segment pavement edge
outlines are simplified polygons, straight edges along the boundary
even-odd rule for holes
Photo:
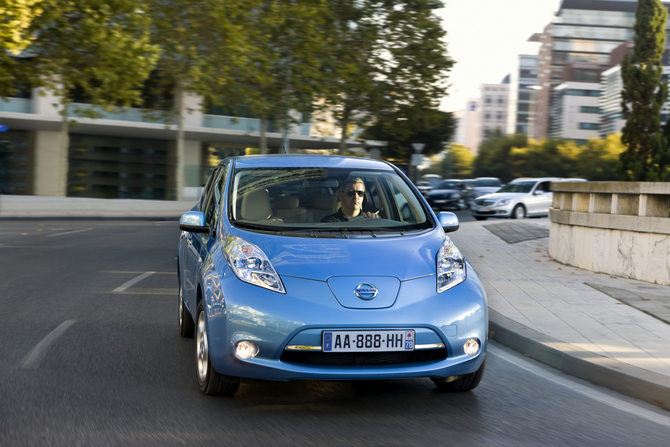
[[[517,351],[526,356],[573,376],[590,382],[596,385],[606,387],[625,395],[642,400],[670,411],[670,378],[589,351],[574,345],[561,341],[516,322],[494,310],[489,308],[489,338]]]

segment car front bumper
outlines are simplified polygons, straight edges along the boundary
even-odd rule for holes
[[[289,277],[281,277],[288,293],[284,295],[242,282],[232,275],[222,278],[223,302],[207,297],[206,302],[210,360],[218,373],[235,377],[268,380],[331,380],[390,379],[420,377],[446,377],[473,373],[480,367],[486,356],[488,337],[488,311],[485,294],[476,274],[469,267],[469,277],[462,283],[440,294],[436,293],[435,275],[402,282],[396,301],[392,306],[382,309],[348,309],[340,305],[325,282]],[[325,365],[298,363],[280,359],[288,347],[302,346],[317,347],[321,345],[321,332],[325,330],[370,330],[413,329],[416,333],[416,350],[442,344],[446,352],[446,358],[407,364],[381,364]],[[259,347],[259,354],[251,360],[241,360],[234,355],[236,343],[244,340],[251,341]],[[465,355],[463,347],[466,341],[474,338],[479,341],[480,349],[475,355]]]
[[[509,217],[512,215],[512,206],[508,205],[500,206],[479,206],[473,203],[470,208],[472,215],[478,217],[502,217],[500,218]]]

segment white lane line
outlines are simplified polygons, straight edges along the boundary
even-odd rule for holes
[[[67,232],[52,234],[46,236],[49,237],[64,235],[82,232],[90,231],[93,229],[91,228],[87,228],[89,229],[84,229],[71,231]]]
[[[601,391],[596,388],[597,386],[559,372],[554,372],[546,368],[551,367],[536,365],[535,363],[503,349],[489,344],[488,347],[489,352],[515,365],[520,368],[544,378],[587,397],[627,413],[670,427],[670,418],[665,410],[658,409],[650,404],[626,396],[618,397],[614,395],[615,391]],[[632,401],[623,400],[628,398]]]
[[[118,292],[122,292],[134,285],[140,281],[150,276],[156,272],[154,272],[150,271],[142,274],[135,278],[127,282],[113,290],[114,293]]]
[[[36,368],[45,355],[48,349],[60,336],[64,334],[66,330],[76,322],[76,320],[67,320],[61,324],[36,345],[22,360],[20,364],[22,368]]]

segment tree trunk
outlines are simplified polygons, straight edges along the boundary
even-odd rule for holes
[[[260,153],[262,154],[266,154],[268,153],[267,144],[267,134],[266,136],[267,128],[267,119],[265,118],[261,118],[260,123]]]
[[[184,146],[183,109],[183,97],[184,93],[182,83],[177,81],[177,87],[175,91],[177,112],[178,130],[177,135],[175,161],[175,200],[180,201],[183,199],[183,178],[184,168],[183,164],[184,156]]]
[[[346,108],[343,112],[341,123],[341,134],[339,151],[339,155],[345,155],[346,148],[347,130],[348,124],[349,112]]]

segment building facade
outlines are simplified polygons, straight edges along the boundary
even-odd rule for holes
[[[480,85],[479,127],[477,133],[477,140],[473,153],[477,153],[481,143],[488,138],[498,133],[505,134],[507,129],[509,93],[509,75],[499,84],[484,84]]]
[[[506,134],[512,134],[519,133],[528,135],[529,131],[529,122],[534,119],[536,95],[535,89],[529,88],[537,86],[538,80],[538,56],[534,55],[519,55],[516,69],[511,75],[509,87],[509,95]]]
[[[132,108],[122,108],[109,112],[84,103],[72,103],[68,110],[68,122],[64,123],[58,99],[46,92],[34,91],[0,101],[0,140],[0,192],[6,194],[108,198],[170,199],[195,197],[214,166],[225,156],[247,154],[247,148],[258,148],[260,144],[260,120],[241,113],[205,108],[198,96],[185,95],[182,102],[184,140],[183,151],[177,149],[178,128],[167,114]],[[339,147],[339,138],[312,135],[310,117],[293,112],[296,123],[289,125],[290,152],[308,149],[335,149]],[[274,123],[269,123],[267,130],[267,146],[277,154],[283,144],[281,129]],[[347,147],[379,146],[383,143],[348,140]],[[90,113],[93,109],[99,118],[78,117],[78,113]]]
[[[632,40],[637,0],[562,0],[555,19],[547,25],[541,35],[533,35],[532,40],[541,42],[538,64],[538,84],[541,88],[538,95],[536,137],[543,138],[550,136],[561,124],[554,121],[560,118],[551,115],[549,111],[558,109],[552,101],[563,96],[552,94],[552,90],[563,83],[563,71],[568,64],[582,62],[606,65],[610,64],[610,53],[624,42]]]

